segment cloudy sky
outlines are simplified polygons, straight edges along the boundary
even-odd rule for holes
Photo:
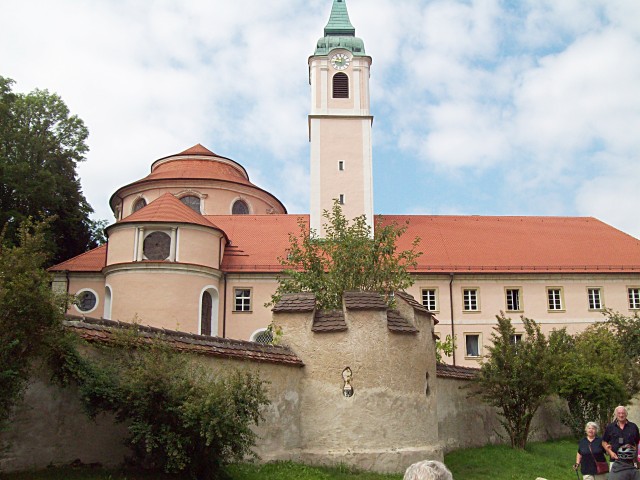
[[[593,216],[640,238],[640,1],[636,0],[347,0],[351,21],[373,59],[371,81],[374,145],[374,206],[376,213]],[[332,0],[91,0],[1,0],[0,31],[0,75],[15,79],[18,93],[40,88],[57,93],[88,126],[90,152],[79,170],[85,195],[95,210],[95,218],[113,219],[107,201],[116,188],[147,175],[152,161],[200,143],[217,153],[240,162],[248,171],[252,182],[280,197],[291,213],[308,212],[309,149],[306,118],[310,101],[307,60],[329,17]]]

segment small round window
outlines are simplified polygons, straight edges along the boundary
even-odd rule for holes
[[[134,203],[133,208],[133,212],[135,212],[141,209],[147,205],[146,200],[143,198],[138,198]]]
[[[97,298],[95,293],[89,290],[85,290],[80,292],[76,295],[76,305],[78,309],[82,312],[89,312],[93,310],[96,306],[97,302]]]
[[[170,254],[171,237],[167,233],[158,231],[150,234],[144,239],[143,248],[143,252],[146,258],[150,260],[164,260],[168,258]]]
[[[199,197],[191,195],[190,195],[180,198],[181,202],[189,207],[193,210],[198,213],[201,213],[201,209],[200,206],[201,202]]]
[[[239,200],[235,201],[232,207],[232,214],[235,215],[245,215],[249,214],[249,208],[246,202],[242,200]]]

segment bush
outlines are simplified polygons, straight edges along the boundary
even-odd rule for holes
[[[118,421],[128,423],[129,441],[137,460],[143,466],[171,473],[183,472],[197,479],[222,478],[224,464],[251,456],[256,437],[251,427],[262,420],[260,408],[268,403],[263,382],[254,373],[235,371],[216,376],[187,354],[177,352],[160,339],[152,340],[140,336],[135,329],[120,335],[114,345],[104,348],[99,356],[85,360],[78,373],[81,394],[88,412],[93,416],[102,411],[114,412]]]

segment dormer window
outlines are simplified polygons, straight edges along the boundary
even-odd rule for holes
[[[241,200],[236,200],[238,201],[235,201],[232,207],[232,214],[235,215],[245,215],[249,214],[249,207],[247,203],[245,201]]]
[[[349,77],[344,73],[340,72],[333,75],[333,98],[349,98]]]
[[[182,203],[186,205],[193,210],[198,213],[201,213],[201,201],[199,197],[192,195],[186,195],[188,196],[181,197],[180,200]]]

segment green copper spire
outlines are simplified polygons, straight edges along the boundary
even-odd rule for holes
[[[364,44],[361,39],[355,36],[355,29],[350,22],[345,0],[333,0],[332,8],[329,20],[324,29],[324,36],[318,40],[316,49],[313,55],[326,55],[332,50],[336,48],[343,48],[348,50],[355,55],[365,56]]]

